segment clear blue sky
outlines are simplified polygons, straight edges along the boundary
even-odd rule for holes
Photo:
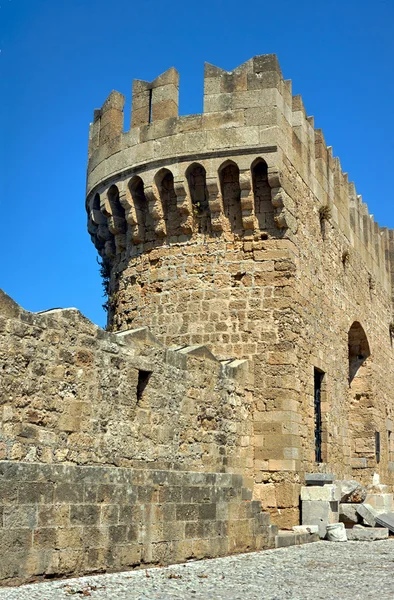
[[[302,94],[308,114],[315,116],[315,125],[322,128],[326,139],[380,224],[394,228],[393,193],[394,137],[394,4],[393,0],[286,0],[266,1],[202,0],[195,2],[142,0],[0,0],[0,186],[2,260],[0,270],[0,286],[26,309],[36,311],[54,307],[75,306],[96,323],[104,325],[103,301],[95,250],[87,234],[84,198],[88,129],[95,108],[100,107],[112,88],[122,92],[130,100],[132,78],[151,80],[172,65],[179,69],[181,78],[180,108],[182,115],[202,111],[203,64],[206,60],[229,71],[256,54],[277,53],[285,78],[293,79],[293,92]],[[129,120],[129,102],[126,106],[126,124]]]

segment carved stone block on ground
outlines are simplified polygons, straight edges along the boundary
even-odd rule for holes
[[[321,538],[325,538],[327,531],[327,524],[338,522],[338,518],[339,506],[337,501],[302,501],[302,524],[310,525],[308,524],[318,525],[319,534]]]
[[[367,489],[358,482],[354,480],[345,480],[343,481],[338,481],[337,483],[340,489],[340,499],[341,503],[362,503],[365,499],[367,495]]]
[[[392,534],[394,534],[394,513],[392,512],[388,513],[378,514],[376,517],[376,524],[381,526],[383,527],[387,527],[391,533]]]
[[[346,531],[348,540],[351,541],[373,541],[387,539],[388,537],[388,528],[379,527],[373,528],[375,527],[357,528],[355,527]]]
[[[356,509],[358,514],[361,518],[364,524],[371,527],[376,527],[376,517],[378,513],[376,511],[371,505],[367,503],[356,505]]]
[[[361,518],[357,511],[359,505],[354,503],[341,503],[339,506],[339,521],[345,523],[356,524],[360,522]]]

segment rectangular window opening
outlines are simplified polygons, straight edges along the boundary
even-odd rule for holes
[[[380,461],[381,449],[380,432],[375,432],[375,454],[376,462],[379,463]]]
[[[137,401],[141,400],[142,396],[152,374],[152,372],[143,370],[139,370],[138,373],[137,394]]]
[[[314,420],[315,458],[316,463],[322,463],[322,421],[321,402],[322,384],[325,373],[317,368],[314,368]]]

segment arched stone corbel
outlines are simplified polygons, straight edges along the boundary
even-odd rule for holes
[[[286,207],[288,205],[292,206],[292,201],[282,187],[281,187],[271,189],[271,195],[272,203],[275,209],[276,214],[275,214],[274,219],[276,226],[280,229],[289,228],[294,234],[297,230],[297,223],[296,219],[292,214]]]
[[[182,180],[174,180],[174,189],[177,199],[177,209],[181,217],[180,222],[180,227],[183,233],[187,234],[191,233],[193,221],[192,220],[192,205],[191,198]]]
[[[113,199],[111,204],[110,191],[113,186],[111,186],[102,197],[100,204],[100,208],[102,213],[107,219],[108,228],[111,234],[116,237],[120,236],[116,245],[119,251],[123,250],[126,246],[126,238],[127,224],[124,215],[119,212],[115,200]],[[120,199],[119,189],[115,185],[116,189]]]
[[[270,187],[273,188],[277,188],[282,187],[282,174],[280,170],[279,170],[277,166],[268,166],[268,182]]]
[[[223,231],[223,203],[221,194],[219,190],[219,186],[218,181],[216,177],[208,178],[207,176],[206,181],[206,186],[208,194],[208,199],[211,215],[211,222],[212,230],[216,232],[219,231]]]
[[[154,231],[158,237],[164,237],[166,234],[166,224],[165,224],[163,211],[158,190],[155,184],[150,185],[145,188],[145,196],[148,202],[148,210],[151,215],[154,222]]]
[[[252,188],[251,176],[249,170],[244,172],[240,173],[239,179],[240,189],[241,190],[240,199],[242,219],[242,225],[245,230],[254,230],[257,226],[256,220],[254,212],[254,200]]]
[[[125,218],[128,224],[132,226],[137,225],[138,221],[133,201],[132,196],[130,190],[126,190],[119,194],[119,201],[125,212]]]
[[[297,230],[297,222],[295,217],[288,209],[293,207],[293,202],[282,186],[282,172],[276,167],[268,167],[268,182],[271,188],[271,198],[272,204],[275,210],[274,221],[276,226],[280,229],[290,229],[294,234]]]
[[[137,211],[136,211],[131,191],[127,188],[120,196],[120,202],[125,211],[125,217],[127,222],[129,226],[129,231],[130,237],[133,243],[137,245],[144,241],[144,231],[141,231],[141,225],[138,221]]]

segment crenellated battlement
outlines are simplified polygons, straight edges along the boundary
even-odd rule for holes
[[[177,254],[187,254],[187,246],[210,244],[211,252],[240,247],[258,247],[262,240],[272,247],[284,240],[302,254],[306,235],[310,244],[322,244],[322,256],[335,240],[335,263],[359,270],[359,263],[363,265],[370,286],[377,284],[389,294],[394,284],[393,233],[376,223],[326,141],[321,129],[315,129],[314,118],[307,115],[301,95],[293,96],[291,81],[284,79],[276,55],[264,55],[254,57],[230,72],[210,64],[204,66],[204,110],[202,114],[178,116],[179,74],[173,67],[151,82],[137,80],[133,83],[131,126],[129,131],[123,132],[123,96],[113,90],[100,110],[96,110],[90,136],[86,208],[89,215],[89,231],[100,254],[113,266],[111,283],[112,295],[120,289],[114,273],[122,272],[135,259],[160,248],[170,256],[172,246]],[[190,280],[183,266],[173,267],[181,273],[186,287]],[[130,281],[140,281],[140,276],[133,274]],[[145,291],[138,289],[143,301]],[[166,294],[167,285],[159,287]]]

